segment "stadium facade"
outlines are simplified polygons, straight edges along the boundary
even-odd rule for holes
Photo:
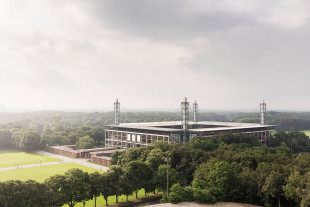
[[[260,109],[261,119],[260,123],[247,123],[227,122],[197,121],[198,109],[198,105],[196,100],[193,105],[193,114],[194,120],[189,122],[189,103],[185,97],[184,100],[181,104],[182,114],[182,121],[164,122],[125,123],[119,123],[120,117],[120,104],[117,99],[114,104],[115,124],[106,126],[105,143],[105,147],[116,147],[129,148],[147,146],[156,141],[162,141],[172,143],[178,143],[183,144],[187,142],[191,139],[197,136],[203,136],[207,137],[222,133],[242,133],[256,136],[262,144],[266,144],[266,140],[270,135],[276,129],[276,125],[269,125],[265,124],[266,110],[266,103],[260,103]]]

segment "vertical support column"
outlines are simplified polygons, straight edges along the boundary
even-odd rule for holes
[[[187,102],[187,98],[185,97],[183,102],[181,102],[182,116],[182,122],[183,136],[181,142],[181,144],[188,142],[188,137],[187,133],[189,117],[189,102]]]
[[[120,121],[120,103],[118,99],[116,99],[116,101],[114,103],[114,112],[115,120],[114,124],[117,125],[119,125]]]
[[[197,122],[198,110],[198,102],[197,104],[196,99],[193,104],[193,121],[196,122]]]
[[[108,136],[107,138],[108,131],[105,131],[105,148],[107,145],[107,140]]]
[[[260,122],[261,125],[265,125],[266,113],[266,104],[263,100],[263,103],[260,103],[260,115],[261,116],[260,119],[261,117]]]

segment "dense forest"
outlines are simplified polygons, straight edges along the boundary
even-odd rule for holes
[[[247,203],[268,206],[310,206],[310,187],[309,183],[310,177],[310,153],[301,153],[302,149],[309,152],[310,143],[309,138],[302,133],[288,134],[282,131],[267,141],[267,143],[271,143],[275,147],[261,146],[256,137],[245,135],[241,135],[223,134],[208,138],[202,137],[198,137],[191,140],[188,144],[182,145],[171,145],[164,143],[155,143],[152,147],[131,149],[126,153],[117,153],[113,154],[112,163],[124,167],[133,162],[141,161],[151,166],[155,170],[154,174],[158,176],[151,179],[150,183],[157,183],[156,187],[166,192],[161,201],[175,203],[183,201],[194,201],[202,203],[214,203],[217,201],[229,201]],[[165,158],[168,158],[170,195],[167,196],[167,188],[166,179],[159,181],[158,175],[162,174],[167,175],[166,171],[167,169]],[[286,144],[296,142],[294,150],[285,146]]]

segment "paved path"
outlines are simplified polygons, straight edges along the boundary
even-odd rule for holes
[[[64,162],[47,162],[49,163],[34,164],[27,165],[23,165],[16,167],[12,167],[0,168],[0,171],[14,170],[18,169],[29,168],[43,166],[53,165],[62,163]]]
[[[78,159],[67,157],[52,153],[44,151],[37,151],[36,153],[47,156],[55,158],[60,160],[64,163],[74,163],[89,167],[99,170],[104,171],[106,171],[110,168],[100,165],[89,162],[88,163],[89,159],[78,158]]]

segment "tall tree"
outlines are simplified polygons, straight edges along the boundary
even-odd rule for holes
[[[131,179],[132,187],[133,185],[136,194],[136,198],[138,198],[137,194],[140,189],[146,187],[148,183],[149,180],[152,180],[154,171],[151,166],[141,161],[131,161],[127,166],[127,170],[128,174]]]
[[[41,139],[39,134],[37,131],[30,129],[18,129],[20,130],[15,130],[12,135],[13,140],[13,144],[19,148],[19,149],[27,151],[31,151],[37,149],[41,147],[40,144]]]
[[[178,183],[179,180],[178,177],[177,171],[169,165],[160,165],[156,173],[155,174],[155,181],[157,189],[162,191],[167,192],[167,167],[168,169],[168,181],[169,188]]]
[[[100,188],[101,193],[103,196],[106,202],[106,206],[108,206],[108,197],[114,195],[113,187],[114,183],[113,182],[110,178],[110,177],[109,173],[105,173],[101,175],[101,180],[100,185],[101,183],[101,190]]]
[[[90,193],[90,197],[95,200],[94,201],[95,207],[96,207],[96,201],[97,197],[101,196],[100,195],[101,185],[100,179],[101,181],[101,176],[98,172],[94,172],[89,175],[90,181],[90,188],[91,186]]]
[[[52,195],[47,198],[49,201],[51,207],[58,207],[64,205],[66,202],[67,204],[68,197],[70,196],[68,190],[67,192],[64,186],[66,181],[66,177],[63,175],[55,175],[50,177],[44,181],[45,186],[47,186],[49,194]]]
[[[91,187],[90,184],[90,179],[88,173],[81,170],[81,169],[74,168],[69,170],[64,174],[65,178],[65,181],[63,187],[67,194],[68,195],[66,204],[67,203],[70,207],[73,207],[76,203],[91,199],[90,198]]]

